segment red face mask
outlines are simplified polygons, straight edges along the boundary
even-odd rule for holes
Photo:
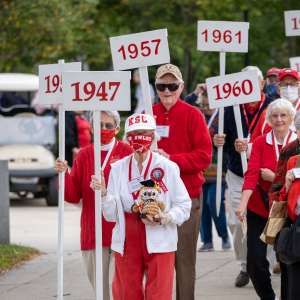
[[[132,134],[128,134],[127,137],[129,144],[133,149],[136,152],[144,153],[149,150],[153,140],[153,137],[148,135],[138,134],[130,133]]]
[[[110,143],[113,138],[114,138],[115,134],[115,129],[101,129],[101,142],[102,144],[106,144]]]

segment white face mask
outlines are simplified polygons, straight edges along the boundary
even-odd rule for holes
[[[299,97],[298,87],[287,85],[289,86],[281,87],[280,88],[280,97],[283,98],[284,98],[290,101],[294,101],[298,99]]]

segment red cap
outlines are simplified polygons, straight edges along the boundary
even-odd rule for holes
[[[300,81],[300,76],[298,72],[296,70],[288,68],[283,68],[285,69],[281,69],[281,71],[279,73],[279,81],[283,80],[286,76],[290,76],[294,78],[299,81]]]
[[[267,77],[272,76],[278,76],[281,70],[281,69],[275,67],[271,67],[273,68],[268,69],[266,75]]]

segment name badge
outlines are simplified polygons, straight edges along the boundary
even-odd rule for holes
[[[130,193],[132,193],[138,191],[142,186],[140,182],[144,180],[143,179],[142,177],[136,177],[138,178],[133,178],[129,183],[128,181],[128,185]]]
[[[293,173],[295,177],[296,178],[300,178],[300,168],[293,168]]]
[[[156,131],[159,136],[162,137],[168,138],[169,136],[169,126],[163,125],[159,125],[156,127]]]

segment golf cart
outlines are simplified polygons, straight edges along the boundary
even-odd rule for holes
[[[38,116],[30,105],[33,97],[36,93],[38,89],[38,76],[26,74],[16,74],[2,73],[0,76],[0,126],[1,130],[0,139],[0,160],[8,160],[10,192],[16,194],[21,198],[27,197],[32,192],[35,198],[45,197],[46,201],[49,206],[56,206],[58,203],[57,186],[57,175],[54,169],[55,162],[56,138],[56,118],[52,115],[48,115]]]

